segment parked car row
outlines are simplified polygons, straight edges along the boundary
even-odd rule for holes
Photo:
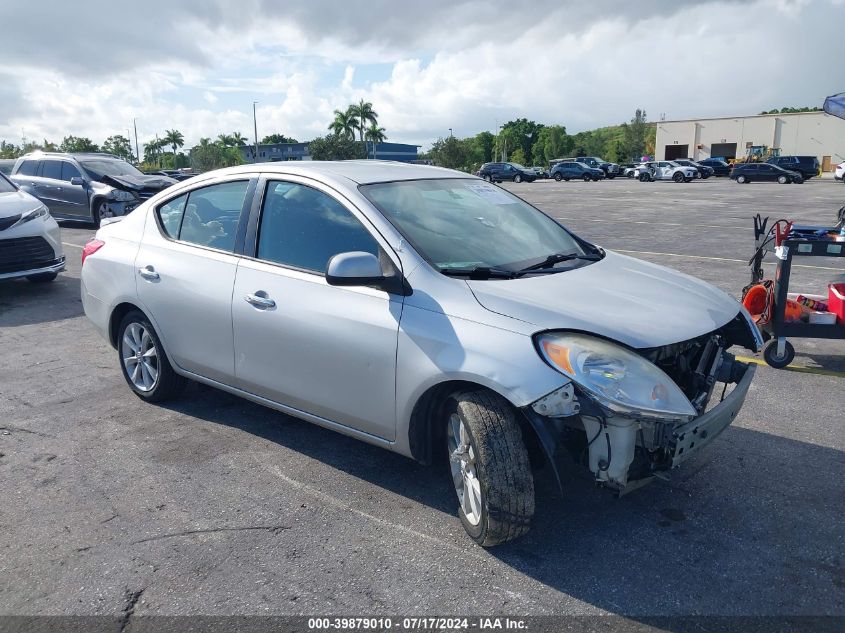
[[[768,163],[743,163],[733,165],[730,174],[730,178],[738,183],[743,184],[753,182],[772,181],[776,181],[782,184],[787,184],[791,183],[800,184],[805,180],[801,173],[785,169],[776,165]]]

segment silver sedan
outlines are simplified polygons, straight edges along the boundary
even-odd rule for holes
[[[526,533],[534,511],[534,465],[545,459],[559,484],[567,456],[573,456],[598,482],[621,495],[674,468],[703,449],[733,421],[744,401],[755,368],[737,361],[727,350],[734,344],[757,350],[760,335],[747,313],[727,294],[689,276],[602,249],[573,233],[508,191],[463,173],[438,168],[372,161],[251,164],[210,173],[168,188],[124,218],[100,229],[83,251],[82,298],[87,316],[117,351],[118,364],[130,388],[142,399],[156,403],[176,396],[189,378],[427,463],[449,462],[459,518],[474,541],[488,547]],[[721,403],[710,403],[712,393],[723,394]]]

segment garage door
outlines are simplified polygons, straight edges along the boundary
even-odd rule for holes
[[[711,145],[710,156],[714,158],[736,158],[737,143],[716,143]]]
[[[689,155],[689,144],[678,145],[674,144],[665,146],[665,160],[670,160],[687,158]]]

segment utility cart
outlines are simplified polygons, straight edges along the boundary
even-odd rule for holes
[[[768,218],[763,219],[759,214],[754,219],[755,243],[755,254],[749,263],[752,268],[751,283],[744,291],[744,296],[750,288],[763,282],[764,274],[762,263],[767,252],[774,252],[777,258],[777,266],[774,278],[773,294],[769,309],[768,320],[761,324],[764,338],[769,339],[764,348],[764,358],[771,367],[780,368],[787,366],[794,359],[794,349],[787,339],[798,337],[826,339],[845,339],[845,324],[840,316],[833,324],[815,323],[806,323],[802,321],[787,321],[786,312],[789,286],[793,259],[797,257],[845,257],[845,241],[837,241],[831,234],[840,230],[832,227],[808,226],[795,226],[789,223],[782,235],[776,235],[776,227],[767,230]]]

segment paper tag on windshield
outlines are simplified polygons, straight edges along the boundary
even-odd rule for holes
[[[498,188],[482,182],[483,183],[476,183],[466,184],[465,187],[487,201],[497,205],[514,204],[518,200],[511,198]]]

